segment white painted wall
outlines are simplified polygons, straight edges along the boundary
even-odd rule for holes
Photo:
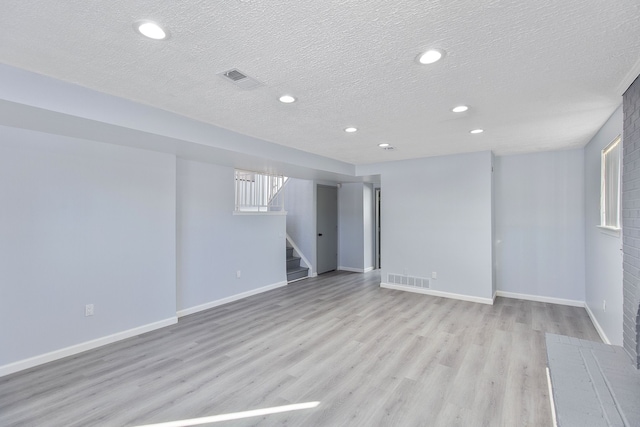
[[[497,291],[544,297],[580,301],[584,301],[585,266],[584,249],[584,158],[582,149],[495,157],[495,187],[496,207],[495,211],[496,237]]]
[[[176,311],[175,284],[175,156],[0,126],[0,281],[0,367],[85,342],[175,317]],[[95,304],[95,316],[84,317],[84,306],[89,303]]]
[[[623,116],[622,107],[619,107],[584,149],[585,157],[584,161],[585,175],[585,205],[586,269],[586,304],[601,331],[613,345],[622,345],[623,305],[622,238],[603,231],[597,227],[600,221],[600,160],[601,150],[618,136],[622,134],[623,128]],[[603,301],[606,301],[606,312],[603,308]]]
[[[338,190],[338,268],[343,270],[364,271],[364,229],[363,204],[364,198],[363,189],[364,185],[361,183],[343,183]]]
[[[367,168],[371,172],[381,174],[382,203],[381,216],[382,281],[385,283],[388,273],[430,278],[432,272],[437,272],[438,279],[430,281],[432,290],[487,299],[492,297],[492,259],[491,152],[485,152],[393,162],[372,165]]]
[[[307,260],[311,263],[314,264],[316,259],[316,208],[315,185],[314,181],[291,178],[290,177],[284,187],[285,195],[285,210],[287,211],[286,222],[286,231]],[[315,265],[309,265],[312,274],[316,272]]]
[[[285,215],[233,215],[234,205],[234,168],[178,159],[177,172],[178,203],[177,207],[178,259],[178,285],[177,289],[178,311],[186,310],[267,286],[286,283]],[[236,277],[237,270],[241,270],[241,278]]]

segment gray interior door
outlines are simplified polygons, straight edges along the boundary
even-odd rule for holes
[[[320,274],[337,269],[337,194],[337,187],[317,185],[317,273]]]

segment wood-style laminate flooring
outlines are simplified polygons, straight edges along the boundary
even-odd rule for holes
[[[546,377],[545,331],[601,342],[584,309],[579,308],[501,298],[493,306],[379,288],[380,276],[376,271],[365,274],[334,272],[179,319],[178,324],[5,377],[0,378],[0,426],[128,426],[195,418],[314,401],[321,402],[316,408],[217,423],[226,426],[345,426],[550,426],[551,416]]]

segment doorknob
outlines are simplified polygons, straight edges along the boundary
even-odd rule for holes
[[[323,234],[322,233],[318,233],[318,236],[322,236]]]

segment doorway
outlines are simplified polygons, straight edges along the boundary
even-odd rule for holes
[[[381,193],[380,188],[375,188],[375,198],[374,202],[375,210],[375,231],[374,229],[375,236],[374,263],[375,269],[381,269],[381,251],[380,247],[381,241],[381,225],[380,221],[381,215],[380,216],[381,198]]]
[[[317,213],[316,217],[317,239],[317,275],[338,269],[337,268],[337,234],[338,230],[337,187],[317,185]]]

